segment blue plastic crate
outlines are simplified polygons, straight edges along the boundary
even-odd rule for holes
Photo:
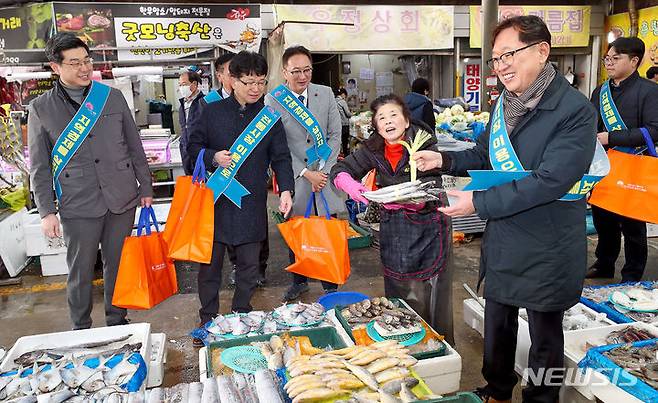
[[[585,305],[597,312],[605,313],[609,319],[617,323],[632,323],[637,321],[628,317],[614,308],[609,302],[598,303],[581,296],[580,301]],[[616,284],[596,286],[588,286],[587,288],[597,289],[600,288],[613,288],[630,284],[638,284],[648,289],[656,288],[656,283],[648,281],[644,281],[642,282],[631,282]]]

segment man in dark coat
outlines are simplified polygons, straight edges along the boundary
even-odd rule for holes
[[[543,21],[535,16],[521,16],[503,20],[493,32],[493,59],[486,61],[506,87],[494,108],[504,107],[504,121],[498,125],[491,124],[478,140],[476,147],[462,152],[418,153],[414,156],[421,171],[441,166],[449,175],[466,176],[468,170],[492,170],[489,141],[497,148],[502,129],[507,129],[509,141],[524,170],[531,171],[530,175],[480,191],[452,191],[447,194],[453,198],[450,207],[440,210],[452,216],[465,216],[475,213],[488,220],[483,239],[480,266],[480,281],[485,278],[485,347],[482,373],[488,385],[479,392],[489,398],[489,402],[510,401],[514,387],[518,380],[514,370],[519,307],[527,308],[531,340],[528,369],[541,378],[537,383],[531,376],[529,385],[523,391],[523,402],[556,402],[560,388],[553,385],[557,378],[548,379],[543,369],[564,367],[563,312],[579,301],[586,271],[587,247],[584,216],[586,207],[586,200],[559,201],[587,173],[594,154],[596,143],[594,110],[585,97],[572,87],[549,63],[551,35]]]
[[[201,80],[201,76],[196,71],[185,71],[179,77],[179,86],[178,90],[181,97],[179,100],[179,122],[181,127],[180,142],[180,149],[183,168],[186,175],[192,175],[194,168],[194,160],[191,160],[187,151],[187,147],[192,126],[199,118],[206,103],[203,99],[205,94],[200,90]]]
[[[202,305],[199,313],[202,324],[212,319],[219,312],[219,292],[221,285],[221,270],[227,245],[234,247],[236,258],[236,286],[230,311],[249,312],[252,308],[250,302],[258,279],[259,255],[267,229],[267,185],[263,177],[269,163],[276,174],[281,198],[279,209],[286,216],[292,208],[292,193],[294,186],[291,158],[286,139],[286,134],[280,121],[276,123],[245,160],[234,178],[251,193],[241,199],[241,209],[222,194],[215,204],[215,229],[211,264],[201,264],[198,279],[199,297]],[[218,167],[229,167],[233,157],[229,149],[251,122],[265,106],[262,99],[267,83],[267,63],[261,55],[244,51],[236,55],[230,65],[230,72],[233,79],[233,92],[228,99],[210,104],[205,108],[199,121],[193,129],[188,150],[194,160],[203,148],[206,168],[213,171]],[[195,340],[195,346],[199,346],[201,340]]]
[[[606,147],[646,147],[646,142],[639,128],[646,128],[654,143],[658,141],[658,85],[639,76],[637,69],[643,58],[645,49],[644,43],[639,38],[625,38],[621,37],[611,43],[604,61],[609,78],[609,86],[613,101],[627,129],[608,131],[601,116],[600,100],[601,86],[597,87],[592,94],[591,101],[597,111],[598,121],[597,131],[599,140]],[[587,272],[587,278],[614,278],[615,263],[619,255],[622,235],[624,239],[625,263],[621,271],[622,282],[641,280],[646,265],[648,252],[646,223],[642,221],[620,215],[596,206],[592,206],[593,222],[598,234],[598,242],[595,254],[597,259]]]
[[[405,96],[404,100],[411,113],[412,119],[424,122],[434,133],[435,129],[436,123],[432,102],[430,98],[430,84],[427,79],[420,77],[415,80],[412,84],[412,91]]]

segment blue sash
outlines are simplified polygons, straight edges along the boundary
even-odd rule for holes
[[[521,179],[533,173],[524,169],[511,143],[504,120],[503,104],[501,100],[497,104],[492,116],[489,144],[489,157],[493,170],[469,170],[472,181],[463,190],[485,190],[495,186]],[[585,174],[582,179],[575,183],[566,195],[558,200],[562,201],[574,201],[582,198],[602,179],[604,175],[597,175]]]
[[[98,120],[109,96],[111,88],[108,86],[96,81],[92,81],[91,87],[81,106],[69,123],[59,136],[53,148],[51,156],[54,186],[57,198],[61,200],[61,186],[59,182],[59,177],[66,166],[85,140]]]
[[[311,166],[315,162],[320,161],[321,168],[326,163],[332,151],[326,142],[325,136],[317,120],[314,116],[306,107],[303,103],[299,103],[297,97],[283,84],[273,90],[271,94],[277,102],[297,120],[300,124],[311,136],[315,144],[306,151],[307,159],[307,166]]]
[[[251,193],[234,178],[241,166],[251,153],[279,119],[281,115],[271,107],[265,106],[250,123],[233,144],[229,150],[232,154],[232,163],[226,168],[218,167],[216,171],[211,175],[207,182],[207,187],[213,190],[215,202],[223,194],[238,207],[241,208],[241,198]]]
[[[220,92],[216,90],[211,90],[204,98],[205,102],[208,104],[222,100],[223,98]]]
[[[606,80],[601,87],[599,98],[600,114],[607,131],[610,132],[618,130],[628,130],[614,102],[610,89],[609,80]],[[615,146],[615,150],[631,154],[640,154],[647,148],[643,147],[627,147]]]

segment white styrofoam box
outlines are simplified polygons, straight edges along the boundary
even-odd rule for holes
[[[66,246],[63,238],[49,238],[43,234],[41,226],[41,219],[37,211],[24,215],[23,224],[25,235],[25,245],[27,256],[54,255],[66,252]],[[63,231],[61,224],[60,225],[60,231]]]
[[[658,237],[658,224],[647,223],[647,237]]]
[[[40,256],[41,267],[43,276],[66,275],[68,274],[68,266],[66,260],[66,250],[62,253],[51,255],[52,254]]]
[[[37,335],[25,336],[18,339],[10,350],[6,355],[0,366],[0,372],[5,372],[14,368],[14,359],[25,353],[40,349],[57,348],[69,347],[86,343],[96,343],[112,339],[115,339],[130,335],[130,337],[121,344],[143,343],[139,352],[145,360],[148,360],[150,356],[150,331],[151,327],[149,323],[137,323],[125,325],[107,327],[103,327]],[[145,387],[146,382],[141,386]]]
[[[25,248],[25,236],[23,223],[25,214],[26,216],[28,211],[24,208],[0,219],[0,247],[0,256],[6,268],[8,273],[11,277],[15,277],[24,269],[28,262],[28,259]]]
[[[151,352],[148,363],[148,375],[146,387],[148,388],[157,387],[162,384],[164,375],[164,369],[166,362],[166,334],[162,333],[154,333],[150,335]]]
[[[475,299],[471,298],[463,300],[463,311],[464,321],[467,325],[475,330],[484,338],[484,309]],[[478,299],[484,304],[486,299],[480,298]]]
[[[419,360],[413,368],[420,378],[424,380],[433,393],[442,395],[455,392],[460,390],[460,386],[462,363],[461,357],[457,351],[445,341],[444,342],[447,348],[447,353],[443,356]]]
[[[626,403],[642,403],[642,400],[635,397],[610,382],[607,377],[600,373],[591,369],[587,370],[592,373],[592,377],[594,381],[591,386],[591,390],[595,397],[605,403],[617,403],[621,402]]]
[[[355,345],[354,341],[352,339],[337,318],[335,313],[335,309],[331,309],[326,312],[326,316],[331,322],[336,331],[344,343],[348,347]]]
[[[531,343],[528,322],[519,315],[518,321],[517,346],[515,357],[515,369],[518,374],[522,375],[524,370],[527,368],[529,351]],[[581,303],[579,303],[570,309],[578,309],[596,316],[598,315],[603,317],[601,327],[615,324],[614,322],[607,318],[604,314],[598,313]],[[520,310],[521,313],[524,310]],[[569,332],[568,330],[565,334]]]
[[[206,379],[207,379],[208,375],[207,357],[208,351],[207,347],[204,347],[199,349],[199,369],[200,377],[199,381],[202,382]]]

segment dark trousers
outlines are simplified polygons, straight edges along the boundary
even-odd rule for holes
[[[616,261],[619,255],[621,247],[621,236],[624,236],[625,263],[621,271],[622,281],[640,281],[646,265],[648,252],[647,240],[646,223],[641,221],[619,215],[592,205],[592,215],[594,225],[598,234],[598,242],[595,253],[597,260],[596,267],[605,273],[614,274]]]
[[[294,273],[292,273],[293,277],[293,284],[303,284],[308,282],[308,277]],[[322,286],[324,290],[336,290],[338,287],[338,285],[330,282],[321,281]],[[291,264],[295,263],[295,257],[294,252],[290,249],[288,249],[289,253],[289,259]],[[318,210],[314,200],[313,206],[315,215],[318,215]],[[331,214],[332,218],[337,218],[337,214]]]
[[[493,398],[499,400],[506,400],[511,399],[514,388],[518,380],[514,370],[518,325],[518,307],[503,304],[487,299],[485,307],[484,338],[484,353],[482,374],[487,382],[486,391]],[[564,340],[562,324],[564,311],[542,312],[528,310],[528,316],[531,345],[529,352],[528,368],[539,374],[541,370],[551,368],[564,368]],[[524,403],[539,402],[554,403],[558,401],[559,386],[546,386],[542,382],[538,385],[532,383],[534,377],[529,377],[529,383],[522,393]],[[557,373],[553,373],[549,381],[557,382]]]
[[[258,275],[259,256],[262,242],[256,242],[232,246],[236,254],[236,285],[232,301],[231,312],[250,312],[252,308],[250,301],[256,287]],[[219,242],[213,242],[211,264],[201,264],[198,276],[198,289],[201,306],[199,313],[202,323],[206,323],[219,313],[219,293],[221,286],[221,276],[224,257],[227,245]]]
[[[349,133],[349,126],[342,126],[341,141],[342,148],[342,152],[343,156],[345,156],[349,155],[349,142],[350,138]]]
[[[268,261],[269,257],[269,234],[267,231],[265,240],[261,243],[261,249],[259,255],[259,273],[261,278],[264,279]],[[233,266],[237,266],[237,259],[235,249],[232,245],[227,245],[227,249],[229,260]]]
[[[73,329],[83,329],[90,328],[92,324],[91,312],[93,307],[92,284],[98,249],[100,243],[103,265],[105,319],[108,326],[122,324],[125,320],[127,313],[126,309],[113,306],[112,301],[123,245],[123,239],[131,233],[135,215],[135,208],[131,208],[120,214],[115,214],[109,211],[103,216],[95,218],[62,218],[63,233],[67,246],[67,263],[69,270],[67,281],[67,298]]]

